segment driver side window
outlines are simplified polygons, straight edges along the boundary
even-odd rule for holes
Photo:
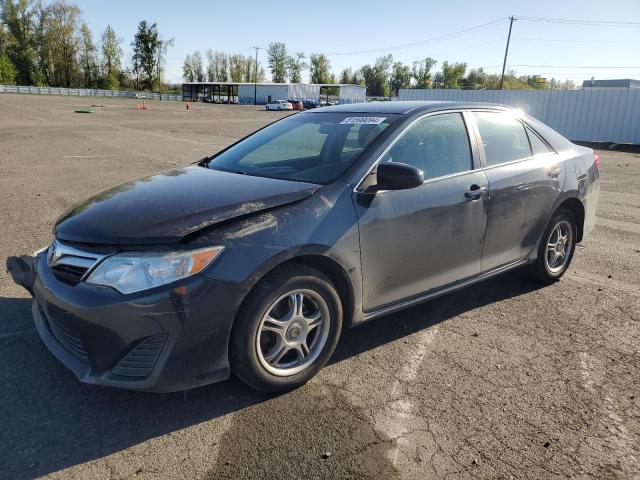
[[[417,122],[404,132],[401,136],[382,158],[381,162],[398,162],[412,165],[423,171],[425,179],[433,178],[471,170],[472,166],[472,158],[469,140],[465,124],[461,113],[446,113],[427,117]]]

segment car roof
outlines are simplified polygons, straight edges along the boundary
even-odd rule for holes
[[[479,102],[434,101],[386,101],[384,102],[375,102],[346,104],[324,107],[312,110],[315,112],[338,113],[365,113],[388,114],[404,114],[442,110],[449,109],[488,108],[496,108],[505,109],[510,107],[498,104]]]

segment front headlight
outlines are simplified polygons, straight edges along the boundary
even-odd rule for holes
[[[129,252],[114,255],[105,259],[89,276],[86,281],[87,283],[112,287],[125,294],[141,291],[188,277],[201,271],[211,263],[222,251],[225,247],[217,246],[195,250],[180,252],[158,253]]]

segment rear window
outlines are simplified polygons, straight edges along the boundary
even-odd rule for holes
[[[475,117],[484,148],[486,163],[490,166],[530,157],[532,154],[531,149],[524,125],[519,121],[509,112],[474,112]]]
[[[265,128],[211,159],[207,165],[209,168],[250,175],[323,184],[329,183],[341,175],[380,134],[396,119],[397,115],[371,116],[343,113],[305,113],[288,117]]]

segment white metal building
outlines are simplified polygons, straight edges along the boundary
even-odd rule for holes
[[[249,105],[253,104],[264,105],[270,101],[283,100],[296,100],[320,102],[321,98],[336,97],[338,104],[344,104],[365,102],[365,87],[357,85],[337,84],[304,84],[260,83],[256,85],[252,83],[224,82],[188,82],[182,84],[182,100],[201,101],[216,103],[236,103]]]
[[[399,100],[411,100],[479,102],[499,103],[519,108],[547,124],[572,141],[587,141],[640,144],[640,88],[585,88],[580,90],[480,90],[428,89],[399,89]]]

